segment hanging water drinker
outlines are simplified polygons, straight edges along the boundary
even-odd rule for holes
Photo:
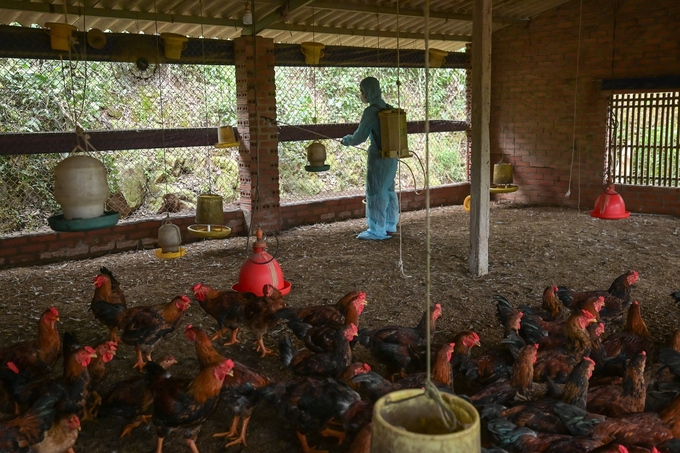
[[[327,154],[326,151],[326,147],[318,140],[314,140],[311,144],[307,146],[307,159],[309,164],[305,166],[305,170],[309,172],[319,172],[326,171],[330,169],[330,165],[326,164],[325,162]]]
[[[281,267],[275,257],[266,252],[266,241],[262,231],[259,227],[256,232],[256,240],[253,245],[253,253],[244,261],[239,274],[239,282],[231,287],[234,291],[245,292],[250,292],[259,296],[263,296],[263,289],[265,284],[269,284],[280,291],[283,295],[287,295],[291,289],[291,282],[285,281]]]
[[[155,253],[156,257],[163,259],[174,259],[184,256],[186,252],[184,248],[180,246],[182,241],[181,234],[179,227],[171,222],[169,218],[166,218],[159,229],[158,234],[158,243],[161,248],[156,250]]]

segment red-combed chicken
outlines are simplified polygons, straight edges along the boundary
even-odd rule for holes
[[[151,412],[153,401],[153,383],[164,378],[170,377],[168,369],[178,361],[172,356],[166,356],[156,363],[160,366],[145,367],[145,373],[115,383],[109,387],[103,396],[101,405],[98,411],[98,415],[122,418],[126,423],[121,433],[120,438],[130,434],[133,429],[148,421],[151,417]]]
[[[61,356],[62,352],[61,340],[55,323],[59,320],[59,314],[56,308],[50,306],[41,316],[38,322],[38,330],[36,339],[28,341],[13,344],[6,346],[0,350],[0,364],[6,364],[11,361],[20,371],[30,374],[31,379],[38,379],[47,377],[51,368],[53,367]]]
[[[639,277],[638,272],[631,270],[617,277],[606,291],[600,290],[577,292],[562,286],[558,286],[558,296],[565,306],[573,310],[580,310],[583,303],[592,298],[600,296],[604,297],[605,303],[600,315],[605,322],[617,321],[621,320],[631,301],[632,286],[638,281]]]
[[[256,350],[261,353],[261,357],[274,352],[264,345],[263,336],[278,323],[275,315],[286,306],[282,293],[277,289],[271,285],[265,284],[263,288],[263,296],[257,296],[249,299],[242,304],[233,304],[222,316],[228,319],[234,318],[243,319],[243,326],[254,334],[256,338],[255,344],[257,345]],[[218,319],[218,323],[223,322]]]
[[[115,357],[117,349],[117,343],[108,340],[98,343],[94,348],[97,357],[92,359],[88,366],[88,370],[91,380],[90,385],[92,400],[92,404],[86,407],[84,412],[83,421],[90,419],[96,418],[97,414],[97,408],[101,403],[101,398],[97,390],[107,374],[107,364]]]
[[[562,311],[563,305],[557,295],[558,287],[554,286],[547,286],[542,295],[542,302],[541,309],[545,311],[546,316],[542,317],[546,320],[553,320],[557,319],[560,315]]]
[[[332,352],[336,344],[336,332],[347,325],[353,324],[358,327],[358,320],[365,306],[365,299],[361,298],[354,298],[347,304],[346,308],[345,323],[341,324],[332,323],[315,326],[305,324],[299,327],[298,333],[302,334],[304,332],[304,341],[307,348],[311,351],[319,353],[326,352]],[[354,340],[350,343],[353,347]],[[306,326],[309,326],[305,333]]]
[[[228,437],[231,441],[224,447],[240,444],[246,445],[246,431],[254,408],[258,401],[258,396],[255,390],[271,383],[269,379],[243,364],[233,361],[232,375],[225,377],[222,388],[221,399],[235,415],[229,431],[221,433],[215,433],[212,437]],[[199,363],[202,368],[216,364],[226,360],[214,348],[209,338],[202,329],[188,325],[185,331],[185,335],[189,341],[194,342]],[[239,434],[238,425],[242,418],[242,427]]]
[[[374,402],[384,395],[394,391],[404,389],[423,388],[427,379],[425,372],[414,373],[407,376],[394,382],[389,381],[377,373],[369,371],[368,372],[360,373],[351,378],[351,386],[357,390],[361,396],[366,395],[369,401]],[[438,351],[433,364],[431,374],[431,380],[434,385],[440,389],[449,392],[453,392],[454,388],[450,361],[455,345],[453,342],[442,346]]]
[[[217,321],[219,330],[210,339],[214,341],[228,331],[231,330],[231,337],[229,341],[223,344],[226,346],[238,343],[237,334],[243,322],[241,311],[237,311],[235,317],[228,317],[224,316],[225,312],[234,305],[242,305],[248,300],[257,296],[251,292],[224,291],[220,291],[202,283],[197,283],[191,288],[202,309],[209,315]]]
[[[513,366],[512,377],[508,380],[499,380],[488,386],[479,392],[471,396],[472,403],[477,407],[489,404],[505,404],[512,401],[518,396],[525,396],[530,388],[533,381],[534,373],[534,366],[536,362],[539,348],[537,344],[523,346]]]
[[[55,405],[58,399],[58,394],[48,392],[42,395],[26,412],[8,420],[4,420],[0,422],[0,451],[9,453],[20,452],[26,452],[30,446],[40,443],[44,438],[46,433],[50,428],[55,412]]]
[[[108,311],[107,304],[122,306],[123,309],[127,308],[125,296],[112,272],[105,267],[100,267],[100,274],[93,278],[93,282],[95,289],[90,305],[90,310],[92,310],[96,319],[108,327],[110,332],[110,340],[118,343],[120,341],[117,335],[117,325],[107,315]],[[104,313],[100,312],[104,309]]]
[[[299,352],[294,347],[289,336],[285,335],[279,343],[280,351],[280,357],[283,364],[291,369],[296,375],[303,376],[321,376],[340,377],[345,370],[352,362],[352,351],[350,343],[358,333],[358,329],[353,323],[336,331],[335,336],[335,344],[331,352],[315,353],[308,350]]]
[[[51,427],[46,433],[42,442],[32,446],[30,450],[31,453],[74,453],[73,447],[77,441],[79,433],[81,429],[81,422],[77,415],[71,414],[56,418]]]
[[[436,321],[441,315],[442,310],[440,304],[436,304],[431,309],[424,312],[418,325],[414,327],[396,326],[389,326],[370,329],[361,329],[358,336],[358,340],[364,347],[368,348],[374,358],[387,367],[387,371],[392,376],[397,375],[404,377],[413,371],[421,371],[425,364],[425,345],[427,336],[426,327],[427,318],[429,312],[430,326],[430,338],[432,339],[436,330]]]
[[[602,342],[606,355],[605,369],[614,367],[621,371],[627,359],[633,358],[638,354],[645,352],[649,358],[654,351],[654,347],[652,337],[644,321],[641,316],[641,310],[638,301],[634,301],[629,307],[624,331],[613,334],[609,336]]]
[[[151,361],[151,353],[163,337],[173,332],[181,323],[190,304],[189,298],[181,294],[168,303],[149,306],[140,306],[126,309],[121,305],[109,305],[101,307],[101,316],[118,327],[122,342],[135,347],[137,358],[134,368],[138,368],[141,372],[145,364],[144,359]]]
[[[621,385],[606,385],[594,388],[589,391],[587,402],[587,408],[589,411],[608,416],[616,417],[624,414],[643,411],[645,407],[646,389],[644,374],[647,355],[643,352],[628,361],[626,365],[624,378]]]
[[[359,323],[359,316],[362,312],[366,304],[366,293],[358,291],[352,291],[343,296],[339,301],[332,305],[316,305],[300,308],[294,308],[290,307],[279,311],[276,315],[276,319],[287,319],[287,325],[299,339],[304,340],[306,335],[311,328],[321,326],[334,325],[336,326],[354,324],[358,327]],[[315,352],[322,352],[318,350]]]
[[[534,368],[534,379],[537,381],[543,381],[551,379],[557,382],[563,383],[576,365],[585,357],[589,356],[592,348],[592,344],[590,339],[590,335],[586,328],[589,324],[596,322],[594,316],[586,310],[582,310],[580,314],[571,315],[565,324],[564,328],[565,341],[564,345],[556,348],[541,350],[538,355],[536,364]]]
[[[202,425],[210,414],[214,411],[218,404],[223,383],[225,377],[232,374],[233,362],[229,359],[219,364],[206,367],[199,371],[198,375],[192,379],[181,379],[172,377],[157,379],[153,387],[154,394],[152,423],[154,424],[158,438],[157,442],[156,453],[161,453],[164,440],[168,435],[177,430],[184,429],[184,440],[194,453],[198,452],[195,442]]]
[[[318,379],[309,377],[302,377],[294,380],[271,384],[258,390],[263,399],[274,406],[283,420],[294,425],[297,436],[300,441],[303,453],[320,453],[324,450],[318,450],[308,445],[307,434],[316,433],[337,438],[341,443],[344,439],[345,433],[327,428],[330,419],[344,420],[347,411],[355,403],[360,401],[360,396],[343,381],[333,378]]]

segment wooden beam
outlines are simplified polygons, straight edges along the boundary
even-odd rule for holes
[[[492,26],[491,20],[492,0],[474,0],[473,11],[472,80],[472,140],[471,188],[470,243],[469,269],[472,275],[478,277],[488,274],[489,209],[490,199],[490,147],[489,132],[490,110]]]
[[[153,149],[187,147],[212,146],[217,142],[217,128],[184,128],[173,129],[98,131],[87,131],[92,146],[98,151],[109,151],[139,149]],[[18,133],[0,134],[0,155],[44,154],[49,153],[67,153],[72,151],[77,144],[76,134],[72,132],[51,132],[49,133]],[[338,139],[355,131],[358,126],[357,122],[344,124],[326,124],[291,126],[282,126],[278,128],[280,142],[304,141],[327,137]],[[442,132],[465,131],[468,125],[463,121],[440,121],[430,121],[430,132]],[[424,122],[417,121],[407,123],[408,134],[424,133]],[[238,130],[234,128],[235,138],[239,139]]]
[[[423,10],[404,9],[391,7],[373,6],[364,4],[320,1],[313,1],[309,7],[334,11],[341,11],[362,12],[375,14],[400,16],[409,17],[424,17]],[[430,11],[429,16],[430,19],[441,19],[447,21],[451,20],[472,22],[473,14],[464,14]],[[492,17],[492,22],[507,25],[525,25],[529,23],[529,19],[522,18]]]
[[[262,18],[253,17],[253,24],[249,26],[244,27],[242,31],[243,36],[256,34],[266,29],[271,28],[270,26],[287,17],[289,13],[294,11],[309,4],[313,0],[288,0],[273,12]]]

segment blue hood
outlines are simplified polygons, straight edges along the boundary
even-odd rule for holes
[[[381,94],[382,94],[379,81],[373,77],[365,77],[360,83],[360,88],[363,90],[370,105],[376,105],[380,108],[385,108],[386,106],[385,101],[381,98]]]

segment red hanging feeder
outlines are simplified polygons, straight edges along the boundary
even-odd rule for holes
[[[614,184],[609,182],[604,189],[603,193],[598,197],[595,203],[594,209],[590,211],[590,215],[593,217],[606,220],[615,220],[629,218],[630,212],[626,210],[624,201],[620,194],[616,192]]]
[[[259,227],[256,233],[256,240],[253,246],[253,253],[242,265],[239,276],[239,282],[231,287],[234,291],[245,292],[250,292],[259,296],[263,296],[263,288],[265,284],[270,284],[279,290],[283,295],[287,295],[291,289],[291,283],[284,280],[282,269],[276,259],[271,255],[265,251],[266,245],[262,230]]]

